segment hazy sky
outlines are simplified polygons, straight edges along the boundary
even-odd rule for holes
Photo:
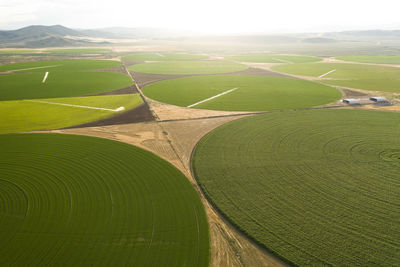
[[[250,33],[265,32],[269,33],[284,32],[313,32],[343,30],[370,29],[400,29],[400,0],[334,0],[330,1],[318,0],[277,0],[271,1],[263,0],[139,0],[0,0],[0,29],[14,29],[33,24],[51,25],[58,24],[73,28],[99,28],[113,26],[140,27],[160,27],[181,29],[215,33]]]

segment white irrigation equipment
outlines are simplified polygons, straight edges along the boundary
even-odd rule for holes
[[[213,99],[221,96],[232,92],[239,88],[238,86],[237,88],[235,88],[231,89],[219,94],[206,99],[190,105],[186,107],[190,108],[197,105]]]
[[[279,61],[283,63],[286,63],[293,64],[293,62],[289,61],[276,58],[271,58],[274,60]]]
[[[46,83],[45,82],[48,76],[49,72],[46,72],[42,81],[42,83]]]
[[[122,111],[126,109],[122,106],[116,109],[114,109],[114,112]]]
[[[318,78],[322,78],[327,75],[334,72],[335,71],[337,70],[335,69],[332,70],[326,73],[319,76]]]
[[[101,110],[115,112],[117,112],[125,110],[126,109],[122,106],[118,108],[114,109],[103,108],[97,107],[85,106],[81,105],[77,105],[61,103],[52,102],[39,100],[24,100],[27,101],[40,103],[57,105],[73,107],[90,109]]]

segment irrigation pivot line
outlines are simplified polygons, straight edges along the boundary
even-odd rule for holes
[[[122,111],[126,109],[122,106],[118,108],[114,109],[102,108],[98,107],[94,107],[79,105],[68,104],[62,103],[51,102],[38,100],[24,100],[27,101],[41,103],[57,105],[66,106],[82,108],[90,109],[101,110],[115,112]]]
[[[334,72],[335,71],[337,70],[335,69],[332,70],[326,73],[319,76],[318,78],[322,78],[327,75]]]
[[[271,59],[285,63],[293,64],[293,62],[285,60],[274,58]]]
[[[46,72],[42,81],[42,83],[46,83],[45,82],[48,76],[49,72]]]
[[[237,88],[238,90],[238,87],[236,88],[231,89],[219,94],[206,99],[190,105],[186,107],[188,107],[189,108],[197,105],[202,103],[213,99],[221,96],[232,92],[236,90]]]

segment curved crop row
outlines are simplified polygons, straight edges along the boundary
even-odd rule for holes
[[[380,112],[344,110],[315,110],[267,114],[239,120],[220,127],[201,140],[194,154],[193,165],[196,177],[203,190],[222,213],[247,234],[266,247],[287,260],[296,264],[309,266],[322,265],[355,266],[377,265],[396,266],[400,260],[400,184],[399,180],[400,160],[399,118],[397,114]]]
[[[185,177],[171,165],[150,153],[135,147],[113,141],[87,137],[49,134],[25,134],[21,135],[0,135],[0,142],[0,204],[0,265],[5,266],[49,265],[56,266],[207,266],[209,257],[208,228],[205,213],[199,198]]]

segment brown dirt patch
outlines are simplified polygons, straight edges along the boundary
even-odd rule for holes
[[[133,94],[140,93],[137,90],[135,85],[133,85],[119,89],[107,92],[105,92],[94,94],[90,94],[85,96],[93,96],[110,95],[114,95],[129,94]]]
[[[366,93],[354,90],[347,89],[343,88],[342,90],[344,97],[356,97],[367,96],[368,94]]]
[[[142,88],[150,84],[165,80],[187,77],[202,76],[213,76],[236,75],[244,75],[267,76],[290,77],[287,75],[271,71],[267,69],[263,69],[255,67],[251,67],[242,71],[228,73],[212,74],[205,74],[177,75],[155,74],[144,73],[134,72],[130,71],[133,78],[140,88]]]
[[[131,60],[122,60],[123,64],[126,66],[130,66],[138,64],[143,63],[143,61]]]
[[[170,79],[185,77],[189,77],[191,75],[175,75],[157,74],[153,74],[134,72],[130,71],[131,75],[140,88],[142,88],[152,83]]]
[[[150,99],[146,97],[146,100],[149,105],[150,109],[159,121],[180,120],[184,120],[204,118],[215,117],[229,116],[233,116],[249,114],[255,114],[250,112],[230,111],[218,111],[202,109],[198,109],[182,107],[172,105],[163,103]]]
[[[94,72],[115,72],[125,74],[127,74],[124,67],[122,66],[117,66],[119,67],[114,67],[110,68],[100,69],[94,70]]]
[[[246,75],[265,76],[270,76],[285,77],[289,77],[289,76],[284,74],[271,71],[271,70],[259,68],[257,67],[249,67],[249,68],[242,71],[229,73],[223,74],[214,74],[217,75]]]
[[[147,105],[145,103],[135,108],[111,117],[102,119],[95,121],[74,126],[67,128],[77,128],[90,127],[101,126],[114,125],[131,123],[135,123],[155,120]]]

